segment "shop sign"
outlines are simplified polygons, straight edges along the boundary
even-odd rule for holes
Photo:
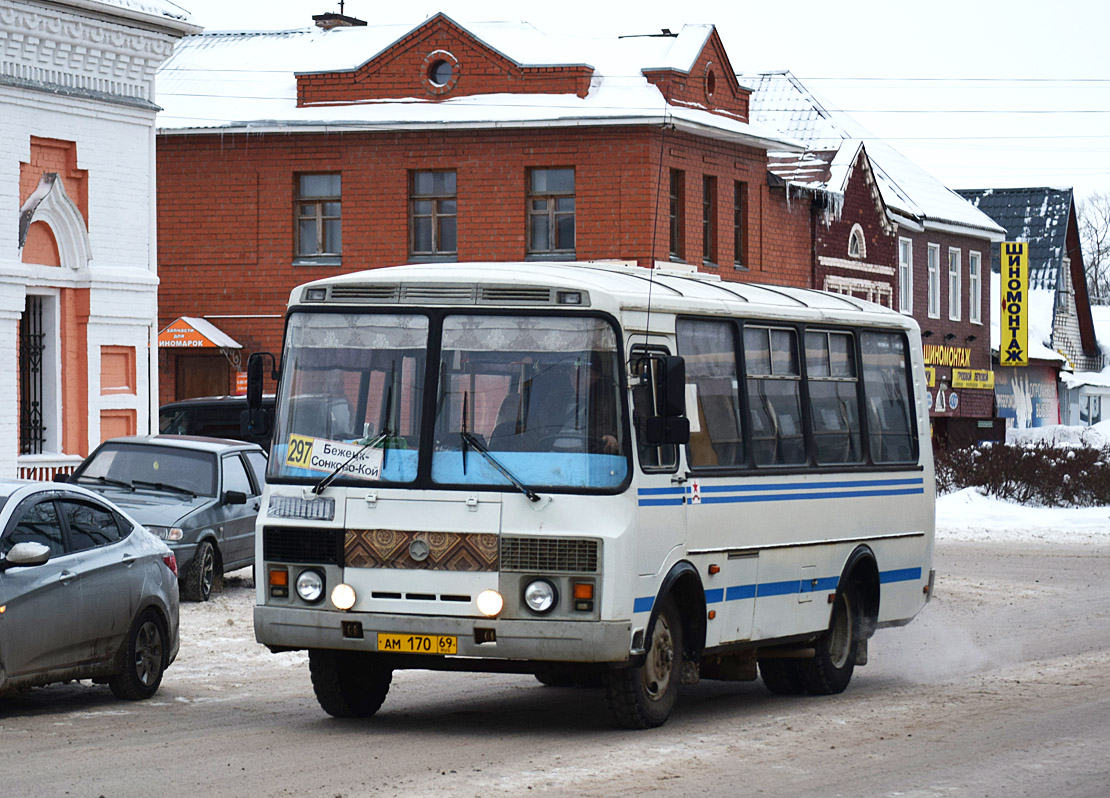
[[[1000,262],[1002,279],[1000,316],[1002,335],[1000,347],[1000,359],[1003,366],[1028,366],[1028,257],[1027,244],[1023,242],[1003,242]]]
[[[926,366],[945,366],[966,368],[970,366],[972,348],[926,344],[923,348],[924,362]]]
[[[990,370],[952,369],[952,389],[981,389],[994,390],[994,372]]]

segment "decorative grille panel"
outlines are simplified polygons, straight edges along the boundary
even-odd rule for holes
[[[597,573],[599,544],[594,540],[561,538],[519,537],[503,536],[501,540],[501,567],[503,571],[518,571],[552,573]]]

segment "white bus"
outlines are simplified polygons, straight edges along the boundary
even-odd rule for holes
[[[701,679],[762,680],[775,693],[838,694],[867,657],[868,639],[881,627],[905,624],[922,608],[931,593],[935,490],[921,340],[913,319],[848,296],[722,281],[714,276],[612,263],[408,264],[310,282],[293,290],[288,311],[264,507],[258,518],[256,637],[274,651],[308,650],[313,689],[322,708],[333,716],[370,716],[383,704],[396,668],[533,673],[544,684],[601,685],[618,724],[637,729],[665,723],[681,687]],[[255,355],[248,366],[251,403],[261,398],[265,356]]]

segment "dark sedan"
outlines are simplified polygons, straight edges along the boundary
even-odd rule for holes
[[[160,435],[115,438],[105,441],[79,466],[69,481],[91,489],[110,499],[158,536],[164,539],[174,552],[179,562],[182,598],[204,602],[219,585],[223,574],[254,563],[254,527],[264,480],[266,456],[256,444],[224,439],[184,436]]]

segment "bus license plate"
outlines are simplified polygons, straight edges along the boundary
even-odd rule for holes
[[[456,636],[384,633],[379,633],[377,637],[378,651],[383,652],[429,654],[452,655],[457,654],[457,640]]]

